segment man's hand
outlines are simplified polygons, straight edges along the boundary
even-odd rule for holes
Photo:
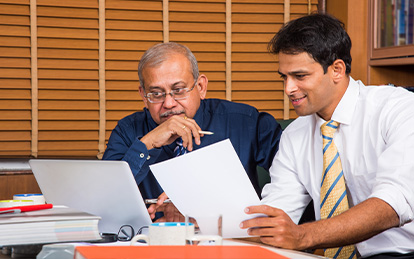
[[[310,248],[325,248],[336,247],[359,243],[372,237],[385,230],[399,225],[399,217],[392,207],[386,202],[378,198],[369,198],[337,216],[327,219],[319,220],[312,222],[299,225],[295,224],[284,211],[266,205],[246,207],[246,214],[262,213],[268,216],[247,220],[241,223],[240,227],[244,229],[249,228],[248,233],[251,235],[260,236],[261,242],[283,248],[299,250],[304,250]]]
[[[151,219],[155,219],[155,213],[158,212],[163,212],[164,216],[155,221],[158,222],[184,222],[185,218],[184,217],[172,203],[165,203],[164,205],[164,201],[168,198],[164,191],[158,198],[158,200],[156,204],[152,204],[148,209],[148,213],[150,214]]]
[[[261,241],[266,244],[288,249],[301,250],[306,248],[303,244],[304,232],[301,226],[296,225],[284,211],[282,210],[265,205],[261,205],[259,206],[251,206],[246,208],[245,213],[250,214],[261,213],[267,215],[267,217],[259,217],[247,220],[241,223],[240,226],[243,229],[249,228],[248,230],[248,234],[254,236],[259,236]]]
[[[195,142],[198,146],[201,144],[199,131],[202,130],[194,120],[183,116],[175,115],[170,118],[164,122],[141,138],[141,141],[146,145],[148,150],[155,148],[159,148],[163,146],[168,145],[174,142],[177,138],[181,137],[183,141],[183,147],[187,148],[188,152],[193,150],[193,137]]]

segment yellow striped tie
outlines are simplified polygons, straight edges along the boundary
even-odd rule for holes
[[[326,219],[340,214],[349,208],[348,201],[342,167],[338,152],[333,140],[333,136],[338,127],[338,123],[332,120],[330,120],[323,124],[321,127],[323,142],[323,172],[321,184],[321,191],[320,195],[321,199],[320,209],[321,215],[321,219]],[[343,259],[356,258],[356,250],[353,244],[343,247],[325,249],[325,256],[331,258]]]

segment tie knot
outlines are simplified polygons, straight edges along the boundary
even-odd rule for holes
[[[183,141],[181,137],[176,140],[176,145],[177,145],[174,150],[174,155],[175,157],[178,156],[182,155],[187,153],[187,149],[183,147]]]
[[[332,138],[339,125],[340,124],[332,120],[325,122],[321,127],[322,136],[323,135]]]
[[[182,138],[178,138],[176,141],[176,145],[182,147],[183,146],[183,142]]]

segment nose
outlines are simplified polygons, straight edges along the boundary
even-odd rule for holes
[[[295,92],[297,89],[297,87],[295,81],[289,78],[286,78],[284,82],[285,92],[288,96]]]
[[[177,102],[176,101],[173,97],[173,94],[171,93],[167,93],[165,97],[165,99],[163,103],[163,106],[168,109],[173,107],[176,106]]]

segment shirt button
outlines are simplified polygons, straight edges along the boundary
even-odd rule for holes
[[[140,156],[140,158],[144,158],[145,154],[144,156],[144,153],[141,153]]]
[[[148,155],[147,160],[150,160],[150,155]]]

